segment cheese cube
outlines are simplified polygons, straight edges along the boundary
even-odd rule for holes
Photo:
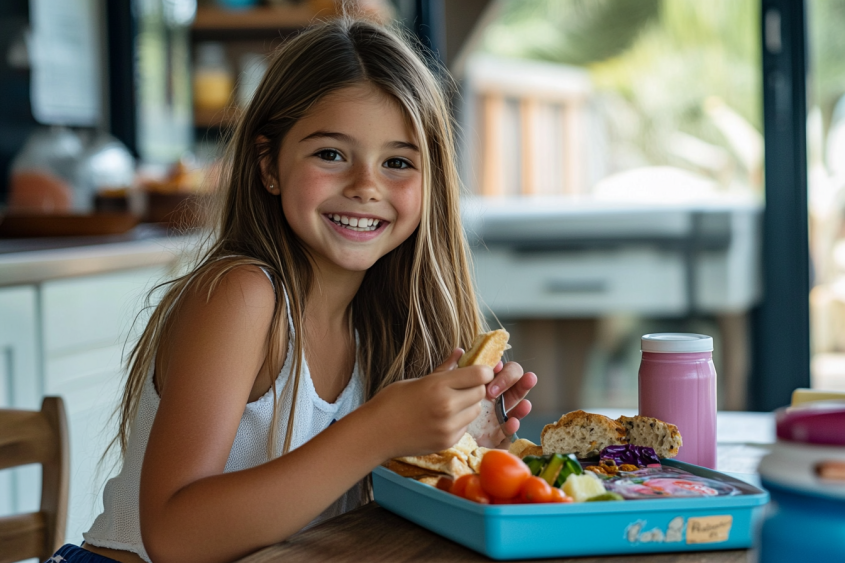
[[[601,480],[591,472],[587,472],[581,475],[570,474],[567,478],[562,488],[565,493],[577,502],[583,502],[592,497],[605,493],[606,490]]]

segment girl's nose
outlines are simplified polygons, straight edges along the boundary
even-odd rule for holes
[[[363,203],[378,201],[381,199],[381,193],[376,174],[369,165],[359,165],[356,169],[352,181],[348,184],[344,190],[344,195],[349,198],[356,199]]]

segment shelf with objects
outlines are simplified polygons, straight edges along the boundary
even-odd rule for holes
[[[190,46],[192,54],[193,98],[193,115],[197,142],[220,142],[222,131],[236,120],[241,110],[248,102],[266,70],[268,55],[288,37],[318,19],[332,17],[338,12],[334,0],[310,0],[298,2],[271,2],[267,5],[240,6],[245,2],[217,2],[200,4],[191,27]]]

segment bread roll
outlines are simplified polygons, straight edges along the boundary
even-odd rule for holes
[[[527,439],[521,438],[513,442],[509,447],[509,452],[514,455],[520,458],[523,458],[529,455],[534,455],[538,456],[543,455],[543,448]]]
[[[627,444],[626,430],[620,423],[602,415],[590,413],[579,410],[566,414],[557,422],[545,426],[541,434],[542,454],[565,453],[573,453],[579,458],[586,458],[598,454],[601,450],[610,445]]]
[[[677,455],[682,444],[682,438],[677,426],[652,417],[638,416],[632,417],[621,416],[617,420],[626,430],[628,442],[638,446],[651,447],[660,458],[672,458]]]

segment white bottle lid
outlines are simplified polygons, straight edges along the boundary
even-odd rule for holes
[[[682,333],[655,333],[642,336],[641,341],[641,349],[643,352],[666,353],[690,353],[713,352],[713,341],[712,337],[700,334]]]

